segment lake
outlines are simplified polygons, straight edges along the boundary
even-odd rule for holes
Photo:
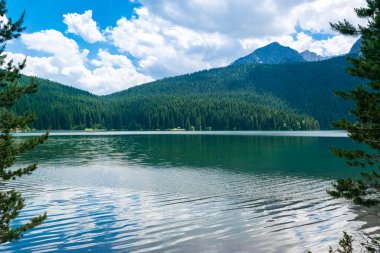
[[[22,222],[47,210],[48,218],[42,225],[26,234],[21,241],[0,246],[0,252],[55,252],[59,251],[88,252],[300,252],[327,252],[329,244],[335,246],[343,231],[353,232],[363,226],[376,227],[380,222],[369,210],[358,209],[348,202],[332,199],[325,193],[335,178],[340,177],[357,176],[355,170],[346,168],[344,161],[332,155],[328,149],[332,146],[354,149],[355,144],[342,132],[287,132],[283,133],[263,132],[212,132],[206,133],[128,132],[83,133],[73,132],[55,132],[43,146],[19,159],[20,166],[30,161],[39,161],[39,168],[33,175],[1,184],[1,189],[14,188],[22,192],[28,203],[17,221]]]

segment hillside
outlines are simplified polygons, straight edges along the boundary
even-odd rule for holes
[[[183,94],[189,95],[195,93],[205,94],[209,93],[214,94],[220,94],[232,92],[243,92],[259,94],[269,94],[287,103],[290,107],[295,109],[299,112],[313,117],[319,121],[321,128],[326,129],[330,128],[330,121],[343,117],[347,117],[348,103],[338,98],[334,95],[334,91],[348,90],[360,80],[346,74],[345,69],[348,65],[344,56],[318,62],[309,62],[277,65],[253,64],[249,65],[233,66],[203,71],[192,74],[169,78],[132,88],[128,90],[107,96],[107,98],[111,99],[131,97],[139,95],[158,94],[174,94],[178,95]]]
[[[19,113],[29,108],[37,113],[38,118],[33,127],[40,129],[81,129],[94,126],[110,129],[169,129],[177,127],[188,129],[237,130],[283,130],[330,129],[330,121],[347,116],[349,104],[334,96],[334,91],[350,89],[358,80],[345,73],[345,69],[348,65],[345,57],[337,57],[323,61],[274,65],[258,64],[239,65],[202,71],[191,74],[160,80],[106,96],[96,96],[86,92],[45,80],[40,79],[41,87],[37,94],[26,97],[19,102],[16,108]]]
[[[72,129],[80,125],[87,126],[100,122],[108,114],[108,110],[105,105],[105,101],[99,97],[88,92],[84,91],[47,80],[38,78],[34,78],[40,85],[37,94],[27,95],[17,102],[15,110],[19,113],[29,110],[36,112],[37,116],[37,120],[33,123],[32,127],[39,129],[46,129],[50,128],[55,129]],[[30,81],[30,77],[24,77],[20,81],[25,83]]]
[[[261,94],[251,91],[247,92],[241,91],[234,92],[200,93],[185,94],[181,92],[164,94],[159,93],[136,94],[128,97],[116,95],[101,97],[76,89],[42,79],[38,79],[40,86],[39,92],[25,97],[17,104],[16,109],[19,113],[29,110],[35,111],[38,117],[32,127],[39,129],[83,129],[87,127],[92,127],[112,129],[127,129],[131,130],[144,129],[170,129],[178,127],[186,129],[205,130],[287,130],[292,129],[296,130],[319,129],[318,122],[311,117],[299,114],[296,109],[292,108],[285,102],[269,94]],[[29,78],[25,77],[22,81],[26,82]]]

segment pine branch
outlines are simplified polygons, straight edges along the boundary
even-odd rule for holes
[[[36,92],[38,84],[33,80],[27,85],[20,84],[21,72],[26,67],[26,59],[18,64],[14,64],[13,60],[6,61],[6,54],[4,54],[6,42],[19,37],[25,28],[23,25],[25,15],[25,11],[16,22],[12,22],[12,18],[8,17],[8,21],[0,20],[0,105],[0,179],[5,180],[14,179],[21,176],[30,174],[37,168],[37,164],[32,164],[26,167],[15,170],[10,169],[15,163],[17,156],[25,152],[33,149],[38,145],[44,142],[48,137],[48,133],[36,138],[30,138],[18,144],[15,144],[11,131],[17,128],[25,128],[29,124],[34,121],[35,117],[34,113],[30,112],[26,112],[22,115],[17,114],[11,110],[16,101],[25,94],[31,94]],[[18,239],[27,231],[42,223],[46,218],[46,213],[42,215],[32,218],[29,222],[13,229],[11,225],[25,205],[24,200],[18,192],[12,190],[5,192],[0,192],[0,244]],[[0,16],[4,17],[8,11],[6,7],[6,0],[0,1]]]

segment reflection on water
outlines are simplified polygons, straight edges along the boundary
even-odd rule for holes
[[[21,163],[31,160],[40,161],[39,170],[32,176],[4,184],[2,188],[14,187],[20,190],[27,199],[28,203],[18,222],[24,222],[29,218],[46,210],[50,217],[43,225],[31,231],[19,242],[0,246],[2,252],[52,251],[99,252],[304,252],[311,248],[315,252],[326,252],[327,246],[335,244],[342,230],[352,231],[364,224],[349,204],[330,199],[324,192],[333,178],[350,175],[343,162],[327,152],[330,145],[349,147],[353,145],[348,138],[320,138],[251,136],[166,135],[131,135],[127,136],[54,136],[37,150],[21,159]]]

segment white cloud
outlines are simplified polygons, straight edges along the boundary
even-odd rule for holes
[[[154,80],[152,77],[139,73],[135,68],[133,64],[126,56],[120,55],[114,55],[104,50],[100,49],[98,53],[98,59],[92,60],[92,64],[97,67],[92,71],[92,74],[85,82],[102,88],[101,94],[107,94],[129,88],[134,86],[140,84],[146,83]]]
[[[59,82],[92,92],[96,94],[107,94],[126,89],[133,86],[147,82],[152,81],[152,77],[138,73],[131,61],[126,56],[118,55],[113,55],[103,50],[99,50],[97,58],[91,61],[88,58],[89,51],[85,49],[81,51],[75,41],[66,37],[58,31],[54,30],[48,30],[29,34],[22,35],[21,40],[28,49],[50,54],[46,57],[28,57],[26,69],[24,71],[25,74],[38,76]],[[25,58],[25,55],[8,53],[8,57],[20,61]],[[90,68],[91,64],[95,68]]]
[[[275,41],[300,51],[309,50],[324,56],[331,56],[347,53],[356,39],[342,36],[331,30],[329,23],[346,18],[355,23],[367,22],[356,18],[353,9],[365,5],[365,0],[291,0],[287,1],[279,0],[157,0],[153,1],[139,0],[142,6],[135,9],[135,15],[129,19],[123,17],[118,20],[116,26],[107,28],[102,34],[93,18],[91,9],[83,14],[72,13],[64,15],[64,22],[68,27],[67,32],[81,36],[85,41],[92,43],[101,41],[106,42],[102,46],[115,46],[119,51],[118,55],[109,53],[106,49],[99,49],[95,58],[89,59],[90,52],[86,49],[81,50],[75,41],[54,30],[48,30],[22,36],[22,41],[28,49],[38,51],[49,55],[44,57],[29,57],[26,72],[74,86],[100,94],[104,94],[123,89],[155,79],[187,73],[210,68],[224,66],[262,46]],[[321,40],[313,39],[312,33],[323,33],[327,39]],[[128,57],[134,57],[134,64]]]
[[[130,68],[134,68],[133,63],[126,56],[122,55],[113,55],[109,53],[109,52],[102,49],[101,48],[98,52],[98,59],[92,60],[92,64],[98,67],[111,67]]]
[[[67,31],[68,33],[72,33],[80,36],[86,41],[89,43],[93,43],[103,41],[105,41],[105,39],[98,27],[96,22],[92,19],[92,10],[88,10],[83,14],[71,13],[63,15],[64,19],[63,21],[68,27]]]
[[[84,62],[89,52],[86,50],[80,51],[78,44],[72,39],[65,37],[61,32],[54,30],[46,30],[30,34],[22,34],[21,39],[22,43],[29,49],[50,54],[53,55],[56,60],[58,65],[70,66],[71,65],[75,66],[79,64]]]
[[[117,22],[117,26],[108,29],[108,35],[113,44],[122,52],[127,52],[138,59],[142,71],[157,78],[187,73],[203,69],[227,65],[235,59],[271,42],[276,41],[300,51],[310,50],[325,56],[347,53],[356,39],[338,35],[330,29],[329,23],[346,18],[356,23],[363,22],[355,17],[354,8],[365,5],[365,0],[338,0],[334,1],[318,0],[293,0],[289,1],[277,0],[211,0],[207,1],[195,0],[163,0],[155,1],[139,0],[143,7],[136,9],[136,16],[130,19],[122,18]],[[329,34],[329,38],[324,40],[317,40],[303,32],[296,32],[296,26],[311,32]]]
[[[290,47],[300,52],[307,50],[314,52],[322,56],[333,56],[345,54],[349,52],[351,48],[358,38],[345,36],[341,35],[337,35],[327,39],[323,40],[319,40],[315,39],[310,35],[301,32],[297,33],[295,37],[290,35],[279,37],[273,37],[265,39],[259,39],[251,38],[240,40],[241,45],[244,51],[248,53],[257,48],[262,47],[270,43],[274,42],[278,42],[282,45]]]
[[[239,45],[238,41],[235,42],[226,36],[216,33],[197,32],[193,30],[176,25],[159,17],[153,15],[145,8],[140,8],[136,10],[138,17],[129,20],[122,18],[117,22],[117,26],[108,30],[109,36],[114,45],[122,52],[128,52],[141,61],[139,63],[142,70],[157,78],[176,75],[196,71],[202,69],[228,64],[231,57],[237,57],[236,49]]]
[[[367,21],[363,19],[359,19],[354,12],[354,8],[355,8],[367,5],[365,0],[336,0],[332,1],[324,0],[315,0],[306,2],[294,7],[290,13],[289,12],[290,19],[293,24],[297,23],[304,29],[316,32],[324,32],[331,33],[330,22],[335,23],[341,20],[346,19],[350,21],[355,24],[365,24]]]
[[[91,84],[99,87],[97,93],[98,94],[109,94],[117,91],[124,90],[133,86],[149,82],[155,80],[151,77],[142,74],[137,72],[134,68],[115,68],[108,66],[103,66],[93,70],[91,76],[84,80],[85,83]]]
[[[58,67],[54,66],[51,60],[53,58],[49,57],[33,57],[27,56],[23,54],[8,52],[6,52],[7,56],[8,59],[12,59],[16,62],[22,62],[26,57],[27,59],[27,67],[23,71],[24,74],[29,75],[44,77],[47,75],[55,75],[59,74],[60,71]]]
[[[155,15],[163,18],[178,25],[199,31],[210,32],[216,32],[237,38],[248,37],[256,37],[271,36],[285,33],[294,28],[293,24],[285,22],[276,22],[286,15],[291,7],[289,4],[284,4],[283,0],[279,1],[269,0],[211,0],[207,1],[199,0],[189,0],[185,1],[179,0],[167,0],[155,1],[141,0],[140,2]],[[303,0],[292,0],[294,5],[304,2]]]
[[[258,39],[277,36],[283,36],[293,33],[298,22],[303,28],[311,30],[324,31],[329,30],[329,21],[336,21],[345,18],[354,21],[358,21],[355,17],[353,8],[365,5],[365,0],[290,0],[286,1],[282,0],[210,0],[206,1],[200,0],[159,0],[157,1],[139,0],[153,15],[160,17],[173,23],[196,31],[215,32],[226,35],[239,39],[254,37]]]
[[[347,53],[351,48],[358,38],[353,37],[349,37],[341,35],[334,36],[325,40],[318,40],[311,38],[313,37],[302,32],[297,34],[296,39],[295,39],[290,36],[286,36],[279,39],[279,42],[290,47],[295,49],[300,52],[307,50],[311,51],[323,56],[341,55]]]

